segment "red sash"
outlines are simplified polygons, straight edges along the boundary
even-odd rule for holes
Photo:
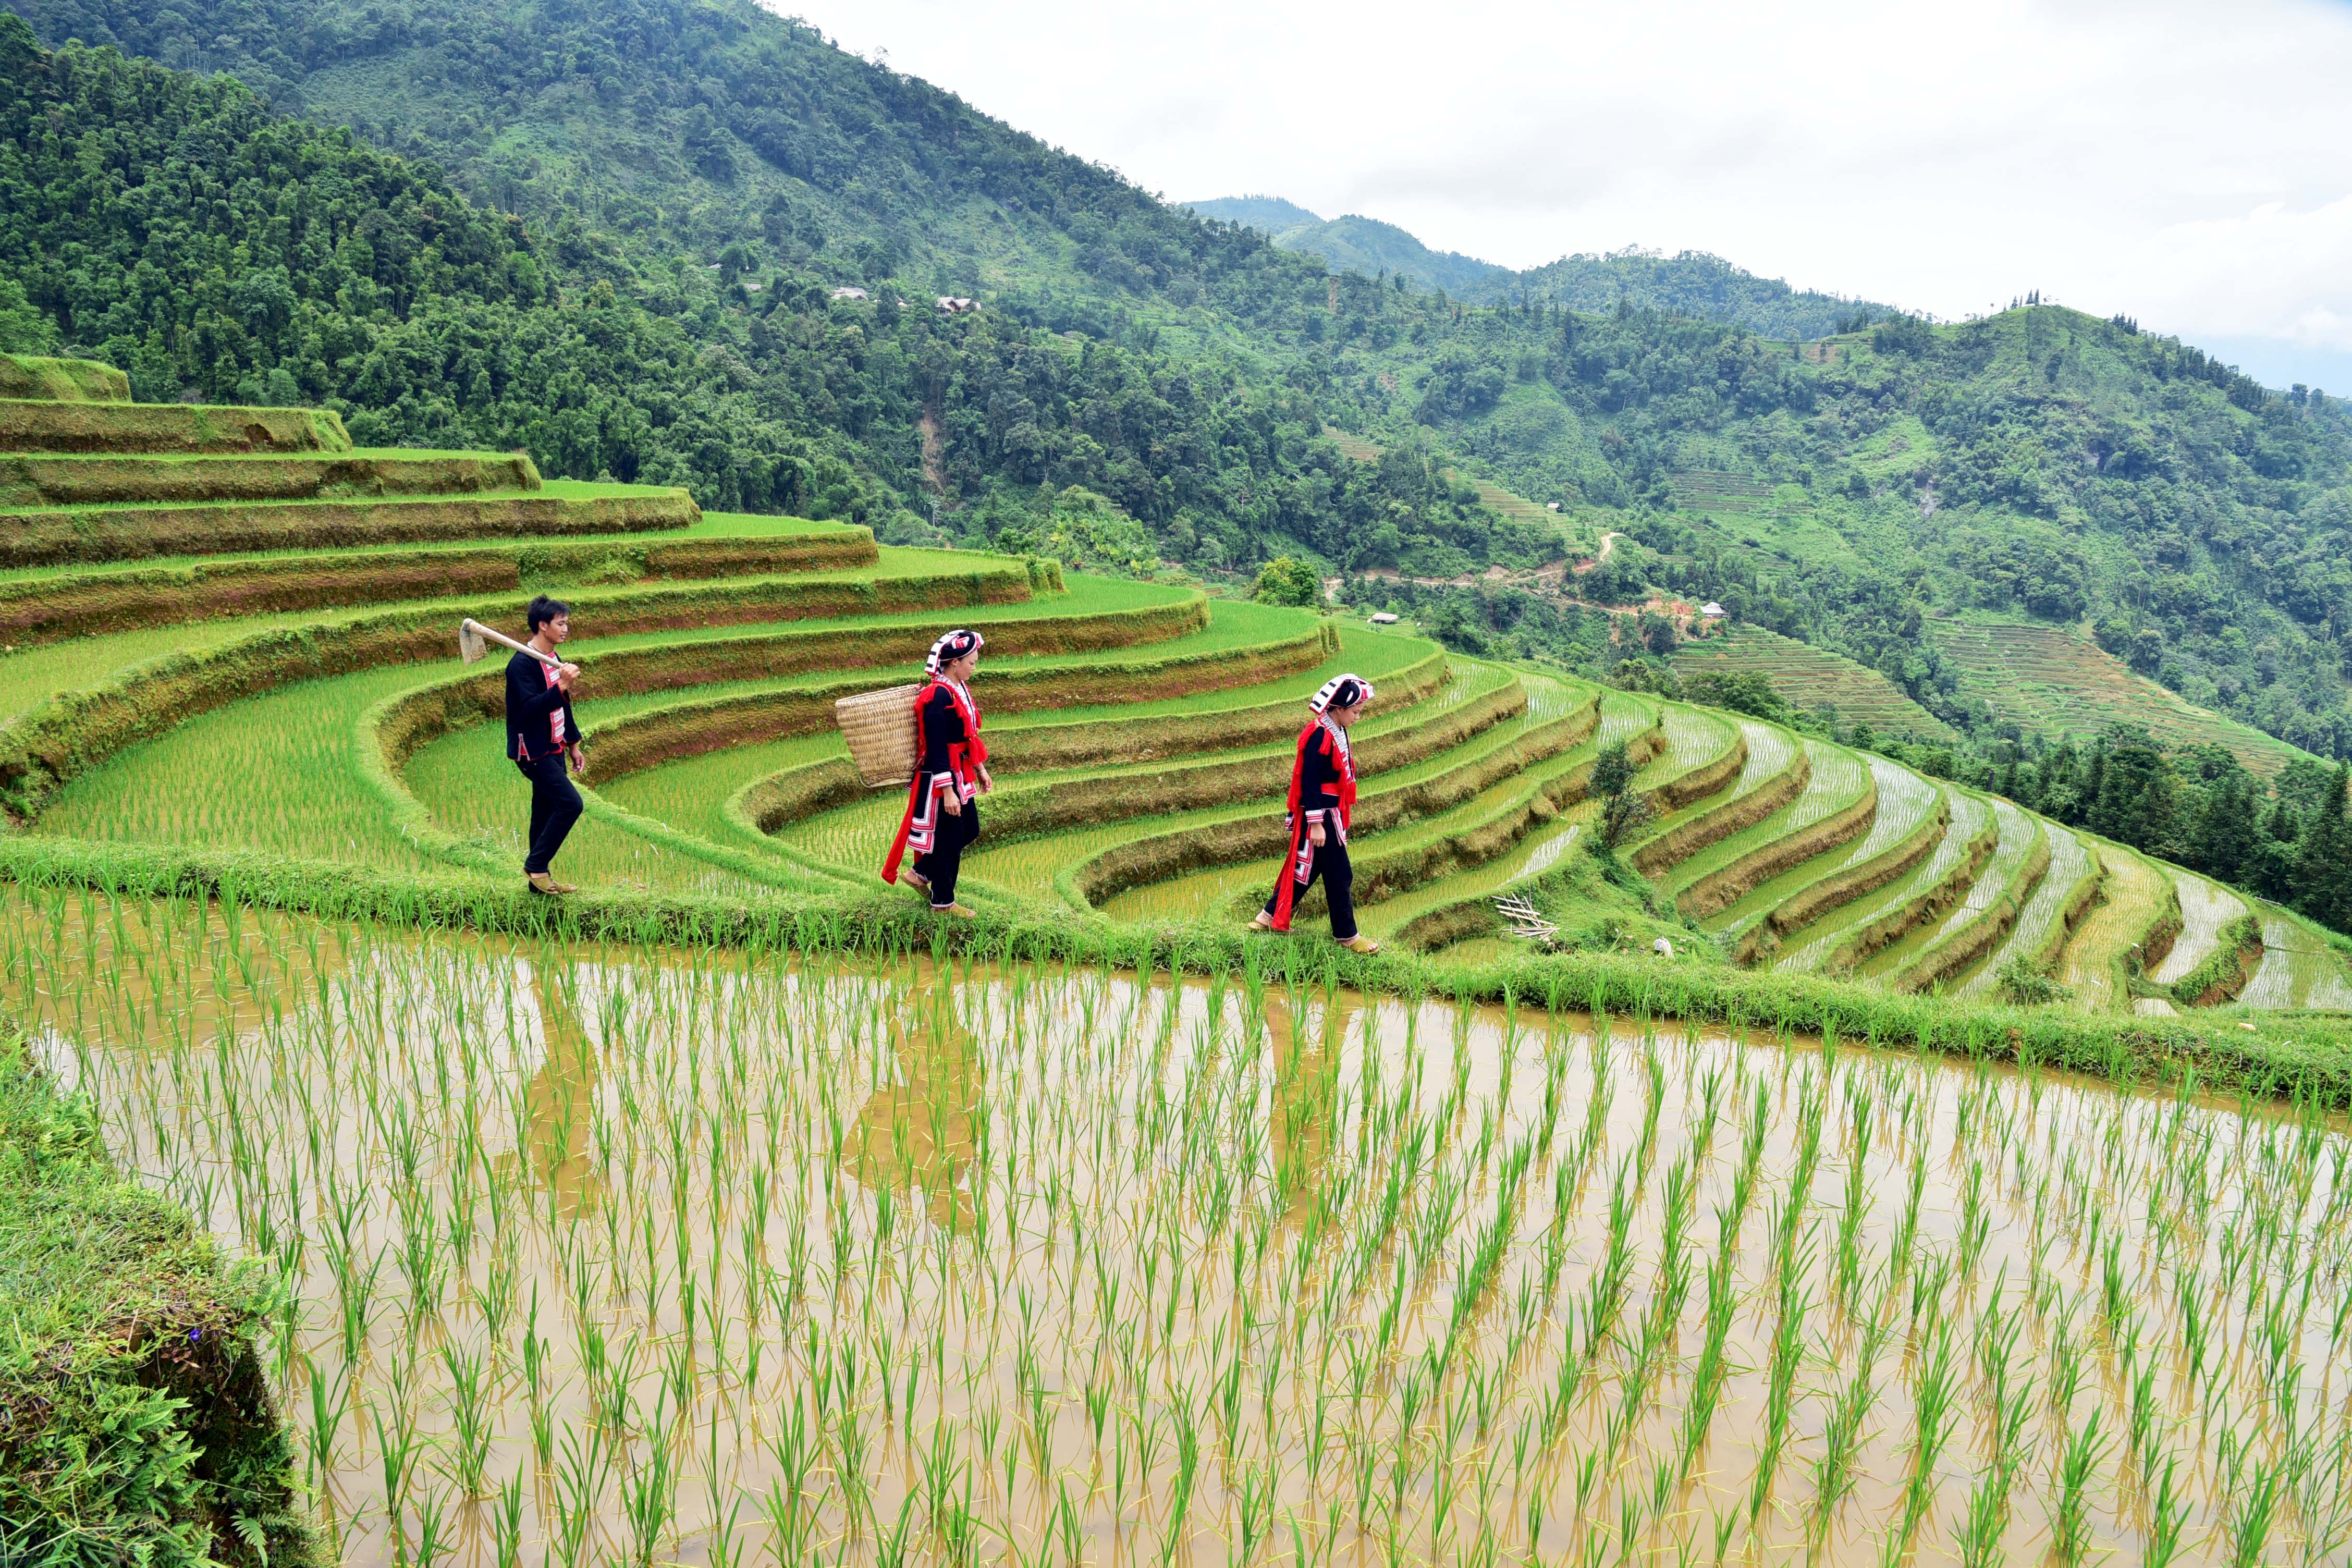
[[[903,861],[910,855],[929,854],[934,844],[940,812],[940,796],[950,787],[957,790],[960,802],[968,803],[978,794],[977,768],[987,760],[978,711],[967,690],[934,676],[914,700],[918,766],[909,784],[908,804],[881,872],[884,881],[895,884]],[[934,686],[946,689],[963,718],[967,741],[948,744],[949,774],[927,773],[920,765],[929,750],[923,718],[927,698]]]
[[[1318,735],[1330,727],[1319,717],[1303,731],[1297,742],[1287,800],[1286,823],[1290,836],[1288,851],[1276,894],[1272,921],[1275,931],[1289,930],[1297,893],[1311,875],[1314,847],[1308,836],[1310,813],[1321,811],[1325,818],[1328,837],[1344,846],[1357,793],[1351,751],[1330,737]],[[1320,786],[1322,797],[1318,803],[1306,801],[1304,777],[1310,745],[1319,744],[1334,763],[1339,778]]]

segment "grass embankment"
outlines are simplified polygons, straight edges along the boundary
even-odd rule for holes
[[[383,543],[676,531],[698,520],[699,510],[685,489],[601,487],[558,480],[514,491],[352,499],[102,504],[0,509],[0,564],[13,567],[291,549],[336,549]]]
[[[336,552],[280,552],[248,557],[190,558],[165,564],[129,564],[87,570],[50,570],[0,579],[0,642],[13,647],[184,623],[504,591],[573,593],[583,586],[812,572],[844,572],[876,566],[879,558],[868,530],[841,528],[724,535],[685,531],[656,536],[616,535],[489,544],[465,542]]]
[[[354,447],[338,416],[330,410],[216,405],[100,404],[67,402],[0,401],[0,453],[85,453],[105,455],[226,455],[261,451],[343,453]]]
[[[205,900],[346,921],[585,941],[830,951],[932,951],[1214,975],[1244,970],[1384,994],[1477,1002],[1517,1001],[1643,1016],[1782,1029],[1802,1035],[2084,1072],[2122,1085],[2193,1083],[2206,1091],[2302,1100],[2328,1108],[2352,1107],[2352,1022],[2326,1014],[2154,1017],[1985,1005],[1965,998],[1902,994],[1822,978],[1595,952],[1528,953],[1469,966],[1436,962],[1401,950],[1363,959],[1318,938],[1265,939],[1209,923],[1137,926],[1027,902],[989,903],[973,921],[944,925],[916,900],[885,890],[791,899],[761,893],[738,900],[624,889],[587,891],[556,902],[457,872],[406,873],[276,855],[17,837],[0,839],[0,875],[47,896],[79,888],[107,898]]]
[[[6,1303],[10,1332],[0,1345],[0,1560],[14,1563],[130,1563],[148,1568],[302,1567],[320,1562],[296,1491],[292,1449],[273,1412],[255,1340],[280,1299],[271,1278],[259,1263],[233,1264],[181,1206],[116,1173],[88,1104],[61,1093],[36,1066],[22,1029],[0,1034],[0,1300]]]

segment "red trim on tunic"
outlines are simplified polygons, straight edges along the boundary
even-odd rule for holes
[[[968,689],[934,674],[917,695],[913,703],[918,765],[910,783],[908,805],[881,871],[882,880],[895,885],[904,859],[930,852],[935,840],[940,813],[939,796],[952,786],[961,803],[971,802],[978,792],[977,769],[986,762],[987,752],[981,735],[981,718]],[[929,750],[923,718],[926,702],[934,686],[946,689],[963,719],[967,741],[949,743],[947,773],[927,773],[920,764]]]
[[[1286,932],[1290,927],[1297,894],[1312,872],[1314,847],[1308,836],[1309,821],[1319,813],[1325,817],[1328,838],[1344,846],[1357,794],[1351,751],[1342,740],[1335,743],[1336,730],[1320,716],[1302,731],[1297,742],[1287,798],[1286,824],[1291,837],[1276,897],[1272,923],[1275,930]],[[1304,773],[1309,748],[1320,737],[1322,750],[1334,764],[1338,779],[1321,786],[1327,798],[1318,805],[1304,801]]]

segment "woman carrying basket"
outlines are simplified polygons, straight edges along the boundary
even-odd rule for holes
[[[1357,788],[1347,731],[1374,694],[1372,684],[1351,673],[1334,677],[1308,702],[1315,717],[1298,739],[1287,803],[1288,852],[1275,891],[1253,923],[1255,930],[1287,932],[1296,906],[1318,876],[1324,883],[1333,938],[1357,953],[1376,953],[1380,944],[1358,932],[1352,903],[1352,874],[1346,844]]]
[[[958,628],[935,642],[925,663],[929,679],[916,698],[917,760],[907,810],[881,873],[885,882],[897,883],[902,872],[916,888],[927,890],[933,910],[971,920],[974,912],[958,902],[955,896],[961,854],[980,833],[976,795],[992,790],[979,713],[968,689],[985,639],[975,632]]]

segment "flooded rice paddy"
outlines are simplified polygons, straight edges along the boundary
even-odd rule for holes
[[[1297,1563],[2336,1562],[2347,1541],[2347,1148],[2341,1128],[2310,1116],[2126,1093],[2039,1073],[1520,1007],[1458,1009],[1233,976],[1207,982],[958,960],[545,947],[342,928],[73,894],[0,901],[0,963],[51,1067],[94,1095],[121,1161],[299,1283],[264,1351],[341,1560],[352,1564]]]

